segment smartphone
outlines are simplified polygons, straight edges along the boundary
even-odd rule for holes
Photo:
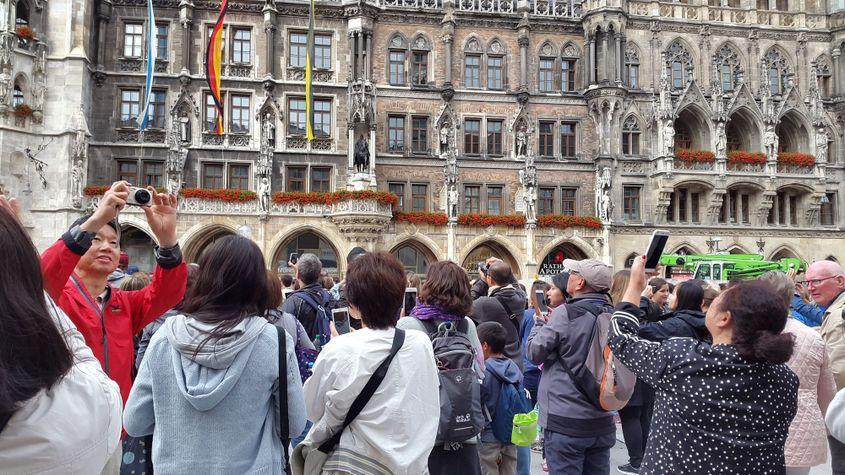
[[[547,315],[549,310],[546,301],[546,296],[544,290],[535,290],[535,300],[538,308],[541,314]]]
[[[289,259],[288,261],[291,265],[295,265],[297,263],[298,259],[298,253],[292,253],[289,255]]]
[[[477,263],[477,267],[480,274],[485,274],[488,268],[488,267],[486,263],[487,262],[481,261]]]
[[[338,333],[343,334],[349,333],[350,329],[350,325],[348,309],[346,306],[341,308],[333,309],[332,312],[332,320]]]
[[[410,316],[410,314],[416,304],[417,293],[417,289],[408,287],[405,291],[404,308],[404,316]]]
[[[284,301],[285,300],[294,292],[293,289],[287,288],[284,288],[282,292]]]
[[[655,230],[652,235],[646,255],[645,272],[654,272],[658,266],[661,255],[662,255],[669,238],[669,231],[663,230]]]

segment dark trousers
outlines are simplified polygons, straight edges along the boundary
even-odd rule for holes
[[[610,475],[610,450],[615,443],[615,433],[609,433],[604,435],[591,437],[573,437],[544,429],[546,460],[551,474],[559,475]]]
[[[444,449],[443,445],[439,444],[434,447],[430,453],[428,461],[428,467],[431,475],[448,475],[452,474],[469,475],[481,475],[481,468],[477,444],[456,444],[453,451]]]
[[[831,454],[831,459],[832,475],[845,475],[845,445],[829,435],[828,438]]]
[[[650,418],[646,416],[647,412],[643,406],[627,406],[619,410],[624,440],[627,448],[630,464],[635,467],[640,467],[642,462],[650,425]]]

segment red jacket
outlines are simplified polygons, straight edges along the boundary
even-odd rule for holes
[[[132,385],[133,349],[133,336],[138,333],[148,324],[181,301],[186,288],[187,268],[183,260],[169,270],[156,265],[150,286],[138,291],[123,291],[113,287],[103,316],[105,332],[101,323],[101,317],[95,306],[97,296],[91,296],[73,271],[82,255],[72,251],[63,240],[59,240],[42,254],[41,261],[45,290],[74,323],[110,378],[119,385],[123,402],[127,400]],[[73,281],[80,282],[79,288]]]

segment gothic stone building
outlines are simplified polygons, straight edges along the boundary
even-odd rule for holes
[[[145,35],[145,0],[0,0],[4,17],[0,59],[3,113],[0,187],[27,198],[27,219],[39,247],[47,246],[74,215],[97,200],[81,192],[83,185],[105,185],[119,179],[173,189],[243,189],[258,192],[259,199],[243,202],[218,201],[198,192],[181,200],[180,238],[188,260],[193,260],[215,239],[235,232],[252,237],[264,251],[269,268],[284,271],[289,252],[316,252],[333,272],[345,271],[344,255],[354,246],[394,251],[408,268],[423,273],[428,262],[449,258],[470,269],[489,254],[506,258],[524,280],[555,272],[561,257],[597,257],[622,269],[633,252],[642,252],[654,228],[671,230],[670,252],[762,252],[767,258],[794,255],[806,260],[845,259],[841,184],[845,176],[845,3],[841,0],[693,0],[673,2],[633,0],[403,0],[316,1],[314,141],[305,140],[304,73],[308,2],[232,0],[225,24],[223,62],[225,136],[210,133],[215,116],[204,75],[204,52],[220,2],[200,0],[155,0],[155,38]],[[391,207],[370,199],[331,203],[268,202],[268,193],[327,191],[374,188],[399,195],[398,211],[448,214],[448,225],[392,219]],[[150,233],[140,212],[130,209],[122,215],[124,245],[141,268],[151,266]],[[150,129],[138,131],[148,40],[158,46]],[[526,214],[527,224],[478,226],[454,218],[473,213],[493,215]],[[544,215],[599,216],[602,228],[545,226]],[[19,103],[32,103],[39,113],[22,119],[13,113]],[[35,146],[52,137],[42,155],[30,159],[22,149]],[[14,28],[30,24],[39,41],[25,40]],[[35,169],[40,157],[49,172],[42,187]],[[46,100],[38,98],[37,84],[47,84]]]

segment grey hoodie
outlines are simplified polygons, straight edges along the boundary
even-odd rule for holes
[[[281,473],[282,449],[278,433],[278,403],[276,396],[278,380],[278,338],[276,329],[263,318],[257,316],[246,319],[224,336],[200,346],[214,326],[183,315],[177,315],[167,319],[151,341],[126,405],[124,420],[126,432],[134,437],[153,433],[153,463],[161,473]],[[287,361],[287,385],[289,428],[291,434],[301,433],[305,424],[305,409],[293,340],[286,333]]]

